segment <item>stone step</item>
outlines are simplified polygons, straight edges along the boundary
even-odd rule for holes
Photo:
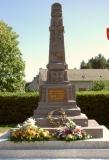
[[[88,120],[88,126],[86,127],[82,127],[83,130],[92,135],[92,138],[102,138],[103,136],[103,130],[101,126],[94,120]],[[54,133],[57,128],[49,127],[42,127],[43,129],[48,130],[52,133]]]
[[[38,106],[42,107],[40,106],[52,106],[50,107],[57,106],[69,106],[76,107],[76,101],[72,100],[67,101],[69,102],[40,102],[39,101]]]
[[[51,106],[53,105],[47,105],[49,106],[46,105],[42,106],[38,106],[36,110],[38,109],[43,110],[48,109],[50,110],[53,109],[51,110],[63,108],[64,109],[74,109],[72,108],[76,109],[80,107],[75,106],[77,105],[73,106],[68,105],[70,106],[63,106],[56,104],[58,105]]]
[[[43,109],[39,107],[36,110],[34,110],[34,115],[47,115],[51,111],[56,109],[61,109],[59,107],[56,107],[54,109],[52,108],[52,109],[50,107],[47,107]],[[81,114],[81,111],[80,108],[77,107],[77,108],[71,108],[71,109],[69,109],[67,107],[63,108],[64,111],[65,111],[66,115],[68,115],[68,116],[76,116],[76,115],[80,115]],[[54,115],[56,115],[57,114],[57,112],[54,112]],[[59,113],[58,114],[59,114]]]
[[[67,116],[67,118],[74,121],[77,125],[83,126],[85,126],[83,127],[88,126],[88,119],[86,115],[82,113],[80,115],[74,116]],[[36,125],[40,126],[41,127],[45,127],[43,126],[47,127],[45,126],[50,126],[49,120],[48,120],[47,116],[43,115],[45,116],[41,115],[35,115],[31,117],[36,120]],[[57,115],[52,117],[54,117],[54,121],[55,119],[56,121],[60,118],[59,114],[57,117]]]
[[[82,127],[84,131],[85,130],[88,134],[89,132],[91,134],[93,138],[100,138],[101,137],[102,139],[103,135],[103,130],[101,126],[94,120],[88,120],[88,127]]]
[[[9,135],[9,131],[8,133],[6,133],[0,137],[0,158],[4,159],[5,158],[14,158],[18,159],[18,158],[22,159],[21,158],[27,159],[26,158],[30,159],[31,158],[51,158],[49,159],[57,158],[61,158],[63,159],[68,158],[72,159],[81,158],[79,159],[86,158],[90,158],[99,159],[97,158],[104,159],[109,159],[109,131],[105,126],[101,126],[101,127],[103,130],[103,138],[93,138],[86,140],[81,140],[70,142],[53,140],[51,141],[47,141],[41,142],[43,141],[29,142],[31,143],[26,142],[18,143],[14,143],[6,140]],[[90,124],[91,125],[92,121]]]
[[[8,160],[11,158],[12,158],[12,160],[26,159],[27,157],[27,160],[33,159],[34,160],[40,160],[44,159],[45,160],[50,160],[54,158],[54,160],[56,159],[60,159],[61,157],[61,160],[66,158],[66,160],[70,159],[73,160],[73,159],[76,160],[89,160],[89,158],[91,158],[90,160],[96,160],[94,159],[103,160],[104,157],[104,160],[109,159],[109,149],[57,149],[53,150],[55,149],[46,150],[46,149],[44,150],[40,149],[36,150],[32,149],[28,149],[24,150],[25,149],[12,150],[8,149],[10,150],[0,150],[0,158],[2,158],[2,160],[5,160],[6,157],[6,160],[8,156]]]

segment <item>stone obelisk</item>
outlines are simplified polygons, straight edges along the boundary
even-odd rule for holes
[[[54,70],[58,69],[63,70],[67,69],[67,64],[65,62],[65,57],[64,40],[64,29],[62,15],[62,8],[60,4],[58,3],[56,3],[52,5],[51,12],[51,23],[49,28],[50,34],[50,39],[49,56],[49,64],[47,66],[48,70]]]
[[[65,61],[64,37],[64,29],[62,15],[62,8],[61,4],[57,3],[54,3],[51,8],[51,23],[49,28],[50,34],[49,58],[49,62],[47,65],[47,70],[48,68],[47,75],[47,80],[44,85],[40,85],[39,92],[40,96],[39,97],[38,109],[34,110],[34,114],[33,118],[37,119],[36,120],[36,124],[41,127],[49,130],[52,131],[56,129],[56,127],[51,125],[47,117],[48,117],[48,113],[53,110],[58,110],[62,108],[69,119],[72,120],[78,125],[82,126],[87,131],[92,134],[93,137],[102,137],[103,135],[103,131],[96,121],[89,121],[86,115],[81,113],[81,111],[79,107],[77,107],[76,102],[75,86],[70,84],[69,80],[68,82],[67,69],[68,67]],[[95,128],[93,128],[93,123],[95,126]],[[54,119],[55,121],[55,117],[54,116]],[[56,116],[57,112],[55,115]],[[91,123],[91,128],[90,126]],[[96,127],[97,124],[97,129]]]
[[[50,103],[51,102],[68,102],[72,104],[70,105],[75,104],[74,98],[75,100],[75,93],[73,96],[72,87],[72,86],[68,80],[67,73],[67,65],[65,62],[65,58],[64,39],[64,29],[62,15],[62,8],[61,4],[57,3],[56,3],[52,5],[51,12],[51,23],[49,28],[50,32],[50,38],[49,57],[49,62],[47,66],[48,71],[47,74],[47,80],[44,85],[40,86],[40,100],[39,105],[43,103],[42,102]],[[57,95],[56,93],[57,91],[58,93]],[[55,92],[55,95],[54,93]],[[45,103],[44,104],[45,106]],[[57,104],[58,106],[58,103]]]

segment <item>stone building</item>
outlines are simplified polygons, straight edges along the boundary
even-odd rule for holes
[[[76,91],[86,91],[90,90],[92,86],[92,82],[103,78],[104,79],[109,80],[109,69],[69,69],[67,70],[68,78],[68,79],[71,83],[76,85]],[[44,69],[40,68],[39,70],[39,74],[35,77],[34,78],[32,82],[28,85],[28,87],[33,88],[38,91],[39,91],[39,85],[44,84],[47,79],[47,69]]]

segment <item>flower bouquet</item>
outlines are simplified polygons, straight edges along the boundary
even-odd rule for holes
[[[75,122],[68,120],[68,121],[65,125],[64,127],[59,127],[61,128],[57,129],[54,135],[58,140],[64,140],[69,141],[82,140],[91,138],[92,136],[84,131],[85,130],[82,130],[81,126],[76,125]]]
[[[29,141],[40,141],[49,140],[53,137],[52,136],[49,132],[48,130],[44,130],[37,126],[35,126],[35,120],[31,118],[28,118],[30,119],[26,119],[28,120],[26,121],[21,125],[16,126],[19,128],[15,129],[11,129],[13,130],[11,131],[10,132],[9,140],[12,141],[16,142]]]

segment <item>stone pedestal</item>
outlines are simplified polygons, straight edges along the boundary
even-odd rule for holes
[[[38,107],[34,112],[33,118],[36,119],[36,124],[42,128],[45,128],[51,131],[51,132],[54,131],[55,127],[51,126],[47,117],[49,112],[55,109],[60,109],[62,108],[67,116],[68,119],[72,120],[78,125],[82,126],[84,130],[92,134],[93,137],[103,137],[103,131],[101,127],[95,120],[88,120],[88,118],[85,114],[81,113],[81,111],[76,104],[76,101],[75,86],[70,84],[68,80],[67,71],[68,66],[65,61],[64,37],[64,29],[62,15],[62,8],[60,4],[56,3],[52,5],[51,12],[51,23],[49,28],[50,32],[50,37],[49,58],[49,62],[46,67],[47,67],[48,71],[47,72],[47,80],[45,84],[40,86],[39,92],[40,92]],[[55,113],[54,121],[55,119],[56,121],[59,117],[58,112],[57,114]]]

